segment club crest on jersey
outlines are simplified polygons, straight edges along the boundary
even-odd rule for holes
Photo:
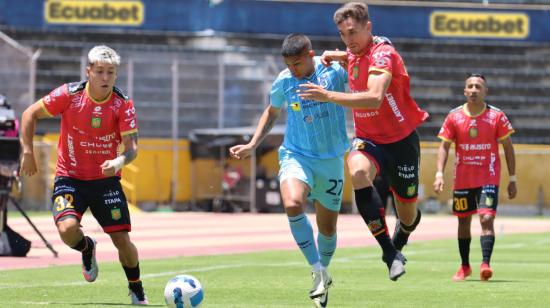
[[[328,81],[326,77],[324,76],[320,76],[319,78],[318,76],[318,81],[320,86],[326,89],[327,87],[328,89]]]
[[[486,206],[491,207],[492,207],[494,202],[492,197],[487,197],[485,201]]]
[[[97,117],[93,117],[91,121],[91,124],[92,128],[97,128],[101,127],[101,118]]]
[[[120,220],[122,215],[121,214],[121,210],[119,209],[112,209],[111,211],[111,215],[113,220]]]
[[[294,102],[290,104],[292,110],[295,111],[301,111],[301,107],[299,102]]]
[[[469,136],[472,138],[476,138],[478,135],[478,129],[475,127],[470,127],[469,132]]]
[[[416,191],[416,185],[413,184],[413,185],[408,186],[407,191],[407,196],[411,197],[414,196],[414,195]]]
[[[359,68],[358,66],[354,66],[352,70],[352,75],[354,79],[357,79],[359,76]]]

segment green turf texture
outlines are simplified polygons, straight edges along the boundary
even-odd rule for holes
[[[550,307],[550,257],[550,233],[530,234],[498,235],[492,261],[494,275],[490,282],[479,282],[479,265],[481,258],[478,238],[472,238],[471,258],[473,273],[465,282],[452,282],[451,278],[459,266],[459,257],[456,240],[414,242],[405,248],[404,252],[409,261],[406,267],[408,273],[395,282],[389,280],[386,266],[380,261],[380,249],[376,247],[338,249],[330,268],[334,281],[329,298],[329,307]],[[205,293],[204,307],[313,307],[307,295],[311,282],[309,267],[298,249],[294,251],[277,251],[261,253],[151,260],[142,260],[141,265],[142,279],[152,307],[164,307],[163,291],[166,281],[178,274],[189,274],[198,278],[203,285]],[[78,265],[62,266],[28,270],[12,270],[0,272],[0,307],[127,307],[129,303],[125,278],[121,266],[117,263],[105,263],[99,260],[100,270],[98,280],[91,284],[84,281]]]

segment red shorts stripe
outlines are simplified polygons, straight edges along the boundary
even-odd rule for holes
[[[400,196],[394,191],[393,187],[390,186],[389,189],[392,193],[394,197],[398,200],[403,203],[413,203],[417,201],[418,197],[418,196],[411,198],[404,198]]]
[[[131,225],[129,224],[125,224],[121,225],[109,226],[103,227],[103,231],[106,233],[112,233],[122,231],[126,231],[130,232],[131,230]]]
[[[476,213],[477,213],[478,210],[471,210],[473,211],[463,212],[453,212],[453,215],[458,217],[463,218],[468,217]]]
[[[496,211],[492,209],[486,208],[481,208],[476,212],[480,215],[485,215],[496,216]]]
[[[83,216],[79,213],[75,211],[65,211],[61,213],[54,217],[54,222],[57,223],[59,219],[65,216],[71,215],[76,217],[78,221],[81,221],[82,217]]]

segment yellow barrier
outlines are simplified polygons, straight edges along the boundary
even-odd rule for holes
[[[166,139],[140,139],[138,158],[123,170],[124,186],[130,203],[134,205],[145,202],[168,203],[174,194],[177,202],[189,202],[199,195],[218,193],[221,189],[221,180],[223,173],[218,167],[219,163],[212,159],[203,159],[191,162],[189,140],[178,140],[178,167],[176,171],[177,185],[173,186],[173,145],[171,141]],[[505,160],[501,152],[501,162],[502,178],[500,192],[500,203],[528,205],[533,205],[542,202],[550,208],[550,181],[546,181],[546,175],[550,173],[550,164],[546,163],[550,158],[550,145],[515,145],[516,155],[516,172],[518,180],[518,194],[515,200],[508,200],[506,194],[506,188],[508,176]],[[436,166],[438,142],[423,142],[421,146],[422,152],[420,182],[423,189],[423,198],[434,197],[444,203],[451,198],[454,163],[454,150],[451,150],[445,173],[446,188],[440,196],[435,194],[432,187]],[[278,162],[276,149],[258,158],[258,163],[265,170],[268,177],[276,176],[278,168]],[[351,202],[352,194],[351,182],[347,170],[343,197],[345,202]],[[50,155],[50,168],[55,163],[56,155],[56,149],[53,145]],[[49,135],[42,139],[49,142],[57,142],[57,135]],[[232,160],[226,161],[230,164],[236,163]],[[53,167],[49,173],[53,174]],[[175,194],[171,191],[175,188]]]
[[[137,189],[137,177],[139,172],[139,168],[132,164],[127,164],[123,169],[124,174],[125,172],[125,177],[121,179],[120,183],[125,193],[127,200],[128,205],[130,212],[139,212],[142,210],[136,205],[138,204]]]

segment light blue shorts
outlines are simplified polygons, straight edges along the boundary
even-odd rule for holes
[[[330,159],[318,159],[306,157],[289,151],[283,147],[279,147],[279,163],[280,167],[279,174],[279,179],[280,183],[289,178],[294,178],[302,181],[308,185],[310,189],[310,193],[307,200],[316,200],[326,208],[332,211],[339,211],[342,203],[342,193],[344,181],[344,156]]]

